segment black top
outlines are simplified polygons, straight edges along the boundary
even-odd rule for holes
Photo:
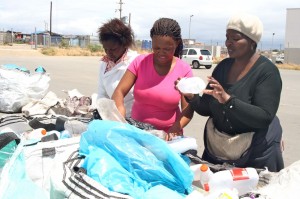
[[[219,63],[213,72],[212,76],[221,84],[226,92],[231,95],[231,99],[225,104],[220,104],[214,97],[204,94],[203,96],[196,97],[190,101],[190,103],[195,111],[200,115],[212,117],[215,125],[218,130],[231,134],[241,133],[261,130],[264,129],[266,130],[276,114],[279,106],[280,98],[282,87],[282,82],[278,68],[269,60],[261,55],[254,65],[245,76],[234,84],[227,84],[227,77],[234,60],[232,58],[228,58]],[[211,88],[208,85],[207,88]]]
[[[246,167],[263,168],[268,167],[269,170],[275,172],[281,170],[284,166],[282,155],[280,148],[280,144],[282,136],[282,130],[279,119],[276,115],[279,105],[282,86],[282,82],[278,68],[269,60],[261,55],[254,65],[250,70],[243,78],[231,85],[227,83],[227,77],[234,60],[231,58],[224,59],[214,70],[212,76],[222,85],[225,90],[231,97],[226,104],[221,104],[213,97],[209,95],[197,96],[189,101],[193,109],[199,114],[203,116],[208,116],[212,118],[215,126],[218,130],[231,135],[248,132],[255,132],[248,155],[243,156],[239,159],[228,162],[237,166]],[[205,149],[203,153],[202,158],[207,161],[216,164],[220,164],[225,161],[212,156],[207,149],[206,136],[207,132],[205,127],[204,136],[204,141]],[[210,88],[208,84],[207,88]]]

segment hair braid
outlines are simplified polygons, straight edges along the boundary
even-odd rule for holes
[[[150,35],[151,39],[154,35],[163,36],[169,36],[173,38],[174,40],[178,42],[178,45],[175,51],[174,56],[179,57],[181,57],[182,53],[183,45],[181,34],[181,29],[177,21],[174,20],[169,18],[161,18],[156,21],[155,22],[151,30],[150,31]]]

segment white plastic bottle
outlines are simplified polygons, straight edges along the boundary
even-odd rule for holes
[[[207,164],[202,164],[200,168],[200,180],[201,188],[206,191],[209,191],[210,189],[209,184],[211,177],[212,179],[213,173],[210,169]]]
[[[37,128],[39,129],[35,129],[30,132],[26,132],[25,137],[27,140],[36,139],[40,139],[45,136],[47,135],[47,131],[43,128]]]
[[[211,192],[215,192],[219,190],[228,189],[237,189],[238,193],[239,197],[240,196],[254,190],[256,187],[258,183],[259,177],[257,171],[253,168],[247,167],[249,168],[234,168],[229,170],[225,170],[214,173],[211,177],[208,184],[209,184],[209,191]]]
[[[199,181],[200,179],[200,168],[202,164],[196,164],[191,166],[190,167],[190,168],[193,172],[194,173],[194,177],[193,181]]]

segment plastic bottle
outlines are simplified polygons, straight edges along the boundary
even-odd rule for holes
[[[194,173],[194,177],[193,181],[199,181],[200,179],[200,168],[202,164],[194,164],[196,165],[191,165],[190,168],[193,172]]]
[[[215,192],[219,190],[226,189],[237,189],[238,193],[239,197],[240,196],[254,190],[256,187],[258,183],[259,177],[257,171],[253,168],[247,167],[249,168],[234,168],[229,170],[225,170],[214,173],[210,178],[209,183],[209,191],[211,192]]]
[[[25,138],[28,140],[35,139],[40,139],[45,136],[47,135],[47,131],[43,128],[37,128],[39,129],[35,129],[30,132],[28,132],[25,134]]]
[[[206,191],[209,191],[210,190],[209,185],[210,180],[213,175],[212,171],[210,169],[207,164],[202,164],[200,168],[200,180],[201,188]]]

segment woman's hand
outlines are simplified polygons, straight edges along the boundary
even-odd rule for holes
[[[182,136],[183,134],[182,135],[182,130],[180,124],[180,123],[181,122],[177,121],[168,129],[166,137],[166,139],[164,140],[169,141],[178,136]]]
[[[230,95],[227,93],[226,93],[224,89],[217,80],[210,76],[209,75],[208,80],[209,84],[212,89],[206,89],[202,92],[204,93],[212,96],[218,100],[219,102],[220,103],[224,104],[230,99]]]

